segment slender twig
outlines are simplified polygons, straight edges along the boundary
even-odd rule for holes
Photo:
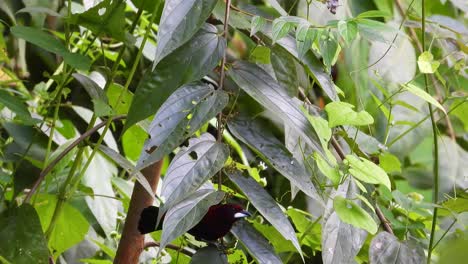
[[[175,250],[182,253],[187,256],[191,257],[195,254],[192,251],[186,248],[171,244],[169,244],[164,247]],[[160,247],[160,243],[158,242],[146,242],[144,245],[144,249],[146,249],[152,247]]]
[[[44,170],[42,170],[38,178],[27,195],[24,201],[25,203],[29,202],[32,196],[37,190],[41,183],[50,172],[71,150],[77,146],[87,138],[93,134],[98,130],[106,125],[107,121],[104,121],[87,131],[74,141],[66,148],[53,160],[49,164]],[[113,121],[120,120],[126,118],[126,115],[116,116],[110,119]]]
[[[432,111],[432,104],[428,103],[432,127],[433,137],[434,152],[433,154],[434,158],[433,171],[434,176],[433,183],[433,203],[437,205],[438,204],[439,184],[439,162],[438,160],[439,156],[438,149],[437,128],[435,119],[434,114]],[[438,208],[436,205],[433,210],[433,215],[431,229],[430,238],[428,248],[428,254],[427,263],[429,264],[431,261],[431,257],[432,253],[436,227],[437,221]],[[422,43],[423,52],[426,51],[425,38],[426,29],[425,16],[425,0],[422,0],[422,38],[421,45]],[[424,73],[424,79],[425,89],[427,93],[429,93],[428,80],[428,75]]]
[[[377,216],[382,224],[385,231],[393,235],[394,233],[391,227],[389,222],[385,217],[383,213],[377,204],[376,203],[374,207],[377,215]]]
[[[227,44],[228,37],[229,31],[228,33],[229,25],[229,20],[231,4],[231,0],[227,0],[226,3],[225,14],[224,19],[223,36]],[[227,55],[227,46],[226,44],[226,48],[224,51],[222,60],[221,64],[219,85],[218,89],[221,90],[224,88],[225,74],[225,70]],[[221,142],[222,141],[223,129],[222,118],[223,120],[223,115],[222,111],[218,114],[217,119],[217,142]],[[218,190],[221,191],[222,187],[222,171],[218,172]]]

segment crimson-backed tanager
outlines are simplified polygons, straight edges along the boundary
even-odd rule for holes
[[[235,222],[240,219],[252,215],[243,209],[240,205],[234,204],[218,204],[210,207],[208,211],[199,223],[187,232],[194,236],[197,240],[208,241],[214,241],[226,235],[230,230]],[[138,225],[138,229],[142,235],[148,233],[161,229],[161,226],[156,227],[157,219],[159,208],[154,206],[149,206],[142,211]]]

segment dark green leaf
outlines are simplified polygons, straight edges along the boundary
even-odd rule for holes
[[[87,71],[91,67],[91,62],[89,58],[80,54],[76,53],[72,53],[68,51],[64,45],[58,40],[49,34],[41,30],[35,28],[20,26],[14,26],[10,28],[12,33],[17,37],[23,39],[48,51],[58,55],[62,56],[65,62],[71,66],[79,70]]]
[[[5,211],[0,216],[0,263],[2,258],[12,263],[32,263],[45,264],[49,263],[48,259],[49,253],[47,246],[47,242],[43,233],[38,215],[32,206],[28,204],[23,204],[22,206]]]
[[[255,151],[259,155],[284,176],[307,195],[313,198],[317,201],[323,204],[322,198],[321,198],[311,181],[309,175],[303,165],[297,160],[293,156],[279,140],[275,138],[273,134],[264,126],[258,121],[237,118],[229,122],[229,129],[233,134],[233,135],[241,140]]]
[[[232,173],[228,173],[229,178],[231,179],[248,198],[252,204],[283,236],[283,237],[292,242],[298,252],[302,255],[302,251],[298,241],[293,227],[281,209],[267,191],[254,180],[252,178],[244,177],[240,172],[236,172]]]
[[[283,120],[283,122],[296,130],[313,149],[323,154],[323,151],[319,140],[317,134],[302,111],[296,106],[293,101],[276,82],[270,75],[256,65],[245,62],[237,62],[228,73],[235,83],[266,108],[275,113],[277,113],[279,118]]]
[[[228,94],[220,90],[214,90],[212,86],[199,82],[195,82],[181,87],[174,92],[161,107],[155,117],[149,129],[150,138],[145,142],[144,149],[140,157],[137,167],[141,169],[159,160],[165,155],[170,153],[186,139],[217,114],[226,106],[229,100]]]
[[[83,87],[92,99],[99,99],[106,103],[108,102],[107,97],[104,91],[97,83],[87,76],[83,75],[79,73],[75,73],[71,75],[83,86]]]
[[[336,62],[339,53],[341,49],[341,48],[338,43],[338,41],[335,37],[333,32],[323,30],[322,33],[319,37],[319,44],[320,52],[322,56],[324,65],[327,67],[329,72],[331,71],[330,69]]]
[[[8,108],[13,112],[22,117],[25,118],[29,119],[31,116],[26,106],[18,97],[10,95],[9,93],[4,90],[0,90],[0,104],[2,104]]]
[[[228,264],[228,259],[226,254],[221,250],[216,247],[211,245],[212,246],[207,246],[200,249],[194,254],[190,262],[190,264]]]
[[[279,83],[285,90],[288,96],[292,97],[297,96],[298,92],[299,84],[298,75],[296,71],[296,63],[295,58],[282,48],[277,45],[274,45],[272,50],[271,57],[271,64],[273,68],[275,76]]]
[[[424,250],[421,247],[409,242],[401,242],[393,235],[387,232],[381,232],[372,239],[369,250],[369,257],[370,263],[375,264],[385,264],[389,263],[402,264],[417,264],[426,262]]]
[[[184,199],[199,188],[211,177],[222,168],[229,155],[229,150],[227,146],[221,143],[217,143],[214,137],[206,133],[197,138],[193,138],[189,140],[189,146],[181,149],[173,159],[169,167],[165,176],[161,191],[161,196],[166,202],[160,211],[160,215],[165,211]]]
[[[129,111],[125,128],[127,128],[139,121],[144,119],[158,111],[160,107],[175,90],[182,85],[199,79],[212,70],[217,65],[223,54],[226,45],[225,40],[218,35],[217,30],[213,25],[206,24],[203,28],[199,30],[191,40],[182,46],[159,62],[154,70],[146,73],[137,88]]]
[[[240,29],[250,30],[251,28],[251,17],[247,15],[240,12],[234,11],[236,10],[231,9],[229,20],[229,25],[235,28]],[[224,22],[226,4],[225,1],[218,1],[213,11],[213,16],[218,20],[222,22]]]
[[[220,203],[224,196],[224,192],[219,192],[214,190],[210,183],[202,187],[202,188],[188,196],[168,210],[164,218],[161,241],[161,248],[163,248],[169,243],[189,230],[200,222],[211,206]]]
[[[86,11],[87,12],[72,15],[70,22],[74,24],[88,28],[97,35],[107,35],[119,41],[125,41],[125,7],[126,5],[124,1],[119,1],[105,0]]]
[[[157,37],[158,41],[155,57],[155,64],[159,63],[162,59],[191,39],[197,31],[201,28],[215,6],[218,0],[166,0],[159,26],[158,35]]]
[[[303,60],[306,53],[311,49],[312,45],[315,40],[317,36],[318,31],[311,28],[309,23],[301,23],[303,24],[299,24],[296,30],[296,42],[298,57],[299,61]]]
[[[258,263],[263,263],[278,264],[283,263],[279,256],[277,255],[272,246],[267,239],[247,222],[243,220],[239,220],[232,228],[231,231],[239,240],[246,248],[252,257],[256,259]]]

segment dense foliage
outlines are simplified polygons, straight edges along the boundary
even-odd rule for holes
[[[468,48],[468,4],[462,0],[197,0],[1,0],[0,5],[0,255],[0,263],[113,263],[121,239],[134,188],[152,196],[165,214],[162,231],[153,232],[139,262],[148,263],[462,263],[468,255],[468,72],[466,67]],[[223,242],[225,249],[210,246],[186,234],[203,216],[210,206],[222,202],[242,204],[253,216],[238,222]],[[143,169],[162,163],[162,174],[155,194]]]

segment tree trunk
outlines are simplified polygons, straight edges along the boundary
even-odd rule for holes
[[[138,223],[141,211],[145,208],[153,204],[154,197],[151,197],[145,189],[137,181],[135,184],[130,202],[126,220],[124,226],[121,239],[117,251],[116,256],[114,260],[114,264],[137,264],[141,253],[144,248],[144,235],[141,235],[137,228]],[[142,173],[148,181],[154,192],[156,190],[160,177],[161,170],[163,163],[163,159],[142,170]]]

